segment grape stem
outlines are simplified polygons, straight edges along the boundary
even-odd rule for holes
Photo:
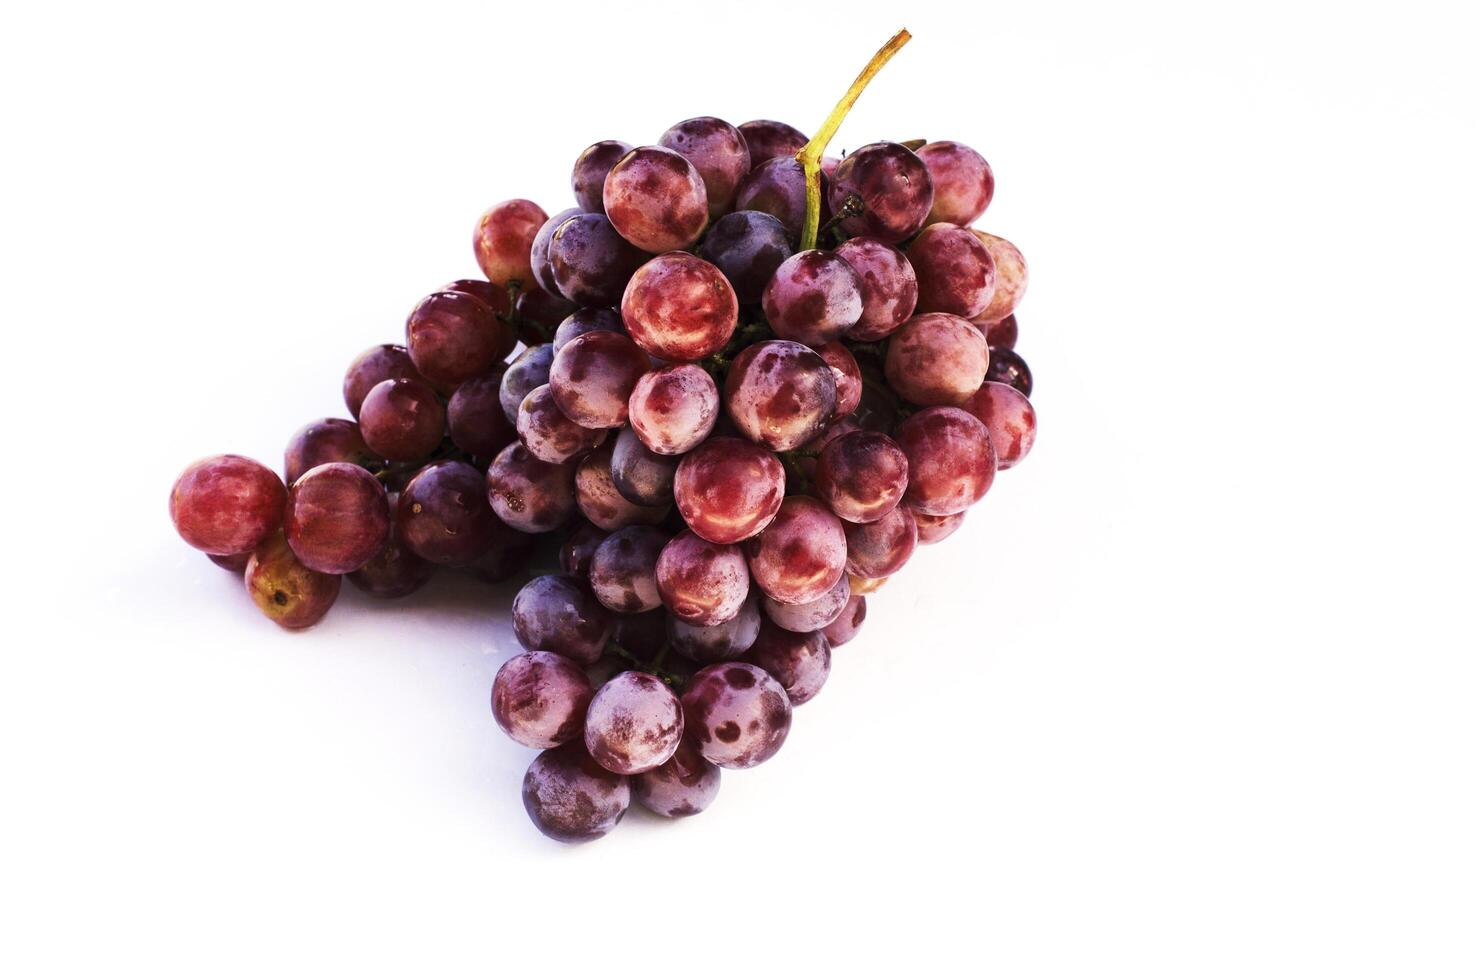
[[[816,133],[795,157],[803,166],[806,190],[806,211],[800,250],[816,248],[821,205],[821,164],[826,147],[864,89],[878,72],[912,37],[906,29],[900,29],[872,58],[855,80]]]

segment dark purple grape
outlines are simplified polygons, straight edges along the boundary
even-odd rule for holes
[[[438,565],[463,566],[472,564],[493,545],[499,522],[490,506],[483,475],[470,464],[444,459],[422,468],[408,484],[399,497],[396,517],[399,535],[409,549],[424,559]]]
[[[973,318],[972,322],[982,333],[990,348],[1002,347],[1009,349],[1014,348],[1018,338],[1018,325],[1014,314],[1010,314],[1003,319],[995,322],[988,322],[979,317]]]
[[[591,429],[615,428],[625,424],[628,416],[628,401],[639,379],[651,369],[651,362],[634,341],[622,333],[600,331],[579,336],[558,349],[550,370],[550,389],[561,411],[572,421]]]
[[[752,345],[741,351],[732,362],[725,382],[724,399],[729,417],[746,437],[776,451],[795,449],[813,439],[833,417],[837,406],[837,391],[831,368],[815,351],[793,341],[773,340]]]
[[[618,491],[629,501],[646,506],[670,506],[673,501],[673,484],[679,458],[654,453],[645,446],[631,428],[623,428],[618,435],[613,448],[611,463],[612,480]]]
[[[717,352],[729,341],[737,325],[739,307],[735,293],[721,271],[710,263],[688,253],[676,252],[655,257],[635,272],[622,297],[621,308],[624,323],[633,340],[650,355],[668,361],[695,361]]]
[[[659,678],[647,672],[625,671],[612,678],[597,691],[591,702],[585,721],[585,745],[592,758],[607,771],[629,776],[654,769],[672,757],[683,735],[683,710],[677,697]]]
[[[909,246],[906,254],[918,277],[919,291],[917,312],[943,312],[969,319],[979,315],[988,308],[996,283],[995,263],[986,248],[971,231],[951,224],[937,223],[926,227]]]
[[[354,361],[346,373],[343,384],[344,399],[351,415],[358,419],[363,401],[370,390],[382,381],[405,377],[426,382],[414,365],[406,348],[398,345],[382,344],[364,351]]]
[[[979,388],[987,372],[989,357],[987,345],[980,332],[966,320],[947,313],[927,313],[915,316],[890,338],[884,368],[890,387],[905,400],[920,406],[942,406],[958,404]]]
[[[688,119],[671,126],[660,138],[658,144],[684,156],[697,170],[704,186],[710,218],[717,218],[730,210],[738,183],[751,169],[750,153],[746,140],[737,128],[718,118],[707,116]]]
[[[879,519],[870,523],[845,525],[847,545],[847,570],[850,575],[867,578],[884,578],[894,574],[903,567],[916,548],[919,531],[910,508],[899,507],[892,510]]]
[[[689,452],[703,442],[713,430],[720,416],[720,401],[718,389],[709,373],[694,364],[676,364],[651,371],[639,380],[629,400],[629,424],[642,443],[655,453],[676,456]]]
[[[686,523],[700,538],[720,544],[738,542],[756,534],[771,522],[780,508],[785,488],[785,471],[776,456],[764,448],[742,439],[727,437],[712,438],[683,458],[675,474],[674,499]]]
[[[594,594],[603,605],[618,613],[630,614],[657,609],[661,604],[657,583],[657,566],[659,555],[672,535],[655,527],[633,526],[615,531],[603,541],[595,551],[589,566],[589,579]]]
[[[605,770],[590,757],[582,743],[578,741],[543,751],[531,764],[524,777],[522,794],[526,810],[536,827],[546,836],[565,843],[582,843],[598,839],[612,830],[621,820],[630,804],[631,794],[628,778]]]
[[[661,551],[657,566],[658,589],[663,604],[674,616],[696,625],[711,626],[727,621],[738,615],[749,591],[749,575],[743,554],[738,546],[709,542],[686,530],[668,542]]]
[[[683,740],[669,760],[656,768],[631,777],[631,788],[634,799],[647,809],[661,816],[675,818],[695,815],[706,809],[718,795],[721,778],[721,769],[703,758],[691,744]]]
[[[547,342],[565,319],[577,310],[577,306],[562,295],[549,293],[542,289],[537,288],[520,292],[515,304],[515,320],[519,340],[527,346],[534,346]]]
[[[349,463],[325,463],[310,470],[294,482],[289,491],[284,523],[288,543],[303,564],[316,571],[337,575],[345,574],[363,566],[379,553],[391,530],[391,516],[384,487],[365,468]]]
[[[595,690],[580,665],[566,657],[546,651],[533,651],[518,655],[505,662],[496,674],[491,696],[492,711],[497,724],[512,739],[522,745],[539,749],[551,748],[581,738],[584,729],[586,712]]]
[[[244,574],[245,585],[249,595],[260,610],[277,625],[289,629],[303,629],[317,624],[337,599],[341,581],[340,576],[318,572],[302,564],[289,547],[284,534],[276,533],[267,538],[253,551]]]
[[[588,213],[573,216],[556,228],[548,247],[550,267],[560,294],[578,306],[605,307],[614,306],[620,301],[627,282],[649,256],[624,239],[605,215]]]
[[[888,244],[897,244],[913,236],[924,227],[933,202],[933,187],[928,170],[913,152],[898,143],[880,142],[863,146],[842,160],[828,191],[829,202],[836,213],[854,196],[861,202],[861,213],[840,220],[840,228],[850,237],[864,235],[878,239]]]
[[[189,465],[176,480],[170,494],[169,511],[177,532],[192,547],[214,555],[233,555],[251,551],[281,526],[288,495],[282,480],[274,472],[254,460],[238,455],[227,454],[204,458]]]
[[[918,544],[933,544],[945,539],[955,532],[965,520],[966,512],[961,512],[953,515],[937,516],[928,515],[911,510],[918,528]]]
[[[349,582],[373,597],[384,599],[400,598],[414,593],[431,579],[436,567],[414,553],[400,540],[399,535],[393,532],[387,536],[387,541],[379,553],[366,564],[346,576]],[[395,513],[396,501],[391,501],[391,511]]]
[[[623,141],[605,140],[591,145],[581,152],[574,165],[571,180],[572,191],[581,211],[591,213],[604,213],[603,190],[607,175],[616,163],[634,148]]]
[[[532,241],[530,259],[531,269],[535,282],[541,291],[548,295],[558,297],[562,295],[554,276],[550,261],[550,244],[556,231],[566,220],[581,214],[591,212],[601,212],[601,207],[588,209],[584,208],[572,208],[566,209],[549,218],[541,227]]]
[[[931,176],[934,194],[928,222],[946,222],[965,227],[975,221],[985,212],[993,197],[995,182],[991,167],[981,155],[966,145],[952,141],[937,141],[925,145],[915,152]]]
[[[367,446],[378,455],[392,461],[413,462],[423,460],[437,449],[446,430],[446,411],[436,392],[426,382],[409,378],[399,378],[381,382],[370,391],[361,407],[359,422],[361,433]]]
[[[858,634],[866,617],[867,605],[865,595],[853,595],[848,601],[840,615],[830,624],[821,630],[832,648],[836,648],[848,642]]]
[[[477,262],[489,281],[500,286],[516,285],[523,287],[536,285],[532,270],[532,247],[535,237],[549,217],[536,203],[523,199],[513,199],[494,205],[480,217],[474,232],[473,243]]]
[[[918,283],[916,274],[903,252],[875,239],[855,236],[836,248],[835,253],[850,265],[859,276],[863,310],[858,322],[847,334],[851,339],[867,342],[880,340],[895,331],[914,313],[918,299]]]
[[[662,146],[640,146],[628,153],[613,166],[604,181],[603,196],[606,214],[620,235],[637,248],[655,254],[687,248],[698,240],[708,220],[709,211],[704,182],[698,169],[681,154]]]
[[[978,316],[985,322],[994,322],[1002,319],[1014,312],[1028,285],[1028,273],[1023,255],[1010,241],[976,229],[968,229],[983,244],[993,259],[996,276],[995,288],[990,302]]]
[[[504,413],[501,398],[502,383],[507,369],[501,362],[478,377],[463,383],[453,394],[447,406],[447,426],[453,443],[462,451],[481,459],[490,459],[516,438],[516,429]]]
[[[793,707],[803,704],[815,697],[830,674],[831,650],[827,639],[821,631],[799,632],[787,631],[770,622],[764,622],[747,658],[777,680],[784,689]]]
[[[741,181],[738,187],[735,202],[735,211],[758,211],[771,215],[781,222],[791,240],[796,241],[801,237],[806,211],[806,181],[802,165],[791,156],[776,157],[756,165]],[[831,216],[825,196],[820,222],[825,225]],[[829,182],[825,176],[822,181],[825,195]]]
[[[767,596],[763,601],[763,607],[769,620],[784,630],[802,633],[823,629],[834,621],[842,612],[852,595],[847,575],[840,575],[837,583],[819,598],[806,603],[790,604],[779,603]]]
[[[562,575],[542,575],[531,580],[516,594],[512,609],[513,626],[517,638],[525,649],[554,652],[583,665],[595,664],[604,651],[612,629],[612,615],[575,579]]]
[[[522,444],[514,443],[502,449],[487,471],[487,491],[490,504],[497,517],[512,528],[532,534],[554,530],[568,521],[576,511],[574,481],[575,463],[553,464],[536,459]]]
[[[658,656],[666,641],[668,613],[659,607],[642,613],[630,614],[619,614],[614,617],[613,641],[623,649],[645,660],[651,660]],[[681,661],[676,658],[669,662],[670,667]]]
[[[1026,397],[1031,397],[1033,385],[1032,375],[1026,362],[1015,350],[1007,348],[990,348],[989,367],[984,381],[1005,383],[1019,391]]]
[[[682,698],[687,736],[706,760],[725,768],[743,769],[758,765],[775,755],[784,743],[791,725],[791,704],[782,685],[763,669],[751,664],[732,662],[712,665],[696,673],[687,686]]]
[[[755,641],[762,620],[755,594],[750,594],[742,604],[738,613],[730,619],[708,626],[694,624],[672,615],[667,617],[667,634],[673,650],[691,660],[705,664],[724,662],[741,658]]]
[[[515,576],[525,574],[530,557],[537,539],[532,535],[510,527],[501,521],[495,521],[491,545],[481,556],[462,569],[473,577],[483,582],[498,583]]]
[[[214,564],[223,569],[240,576],[244,573],[251,556],[250,552],[233,555],[218,555],[206,554],[207,558]]]
[[[1028,398],[1011,385],[989,381],[958,407],[978,418],[987,428],[997,459],[997,469],[1001,471],[1013,467],[1027,455],[1036,438],[1036,414]]]
[[[731,284],[740,304],[751,305],[760,302],[764,290],[779,266],[793,251],[785,226],[773,215],[760,211],[737,211],[719,218],[710,229],[698,251],[700,256],[717,267]]]
[[[764,290],[763,311],[776,336],[817,348],[841,337],[857,324],[863,309],[860,279],[852,266],[834,253],[812,248],[791,256],[782,263]]]
[[[331,462],[346,462],[373,470],[379,469],[384,461],[376,457],[365,444],[357,424],[351,420],[324,418],[309,423],[296,432],[291,439],[285,452],[284,467],[285,481],[290,484],[315,466]]]
[[[761,119],[740,124],[738,129],[747,142],[752,168],[775,157],[794,157],[808,142],[807,136],[794,127],[778,121]]]
[[[566,538],[561,547],[558,558],[560,569],[564,574],[580,579],[588,579],[591,562],[598,547],[610,533],[582,520]]]
[[[537,387],[527,395],[520,407],[516,427],[520,442],[537,458],[550,463],[564,463],[601,444],[607,438],[607,430],[587,428],[569,419],[557,405],[551,385]]]
[[[822,502],[810,497],[792,496],[784,499],[775,519],[758,535],[745,543],[750,572],[759,588],[770,598],[782,603],[806,603],[819,599],[832,589],[843,574],[848,555],[848,546],[842,522]]]
[[[847,434],[828,445],[818,457],[813,482],[818,495],[839,518],[856,523],[866,523],[878,520],[895,508],[902,498],[908,485],[909,469],[905,454],[893,439],[880,433],[861,430]]]
[[[910,478],[904,501],[913,510],[931,516],[945,516],[961,512],[985,495],[992,483],[996,468],[996,459],[986,427],[969,413],[953,407],[934,407],[915,413],[901,423],[894,435],[909,462]]]
[[[407,348],[417,369],[425,379],[439,385],[454,386],[481,374],[497,362],[502,353],[512,349],[510,326],[497,318],[491,308],[480,299],[464,292],[438,292],[424,298],[408,317],[406,328]]]
[[[864,386],[861,370],[851,351],[841,341],[833,341],[817,349],[819,354],[831,369],[837,393],[837,404],[834,411],[834,418],[844,417],[852,413],[860,404]]]
[[[667,503],[651,506],[634,503],[622,495],[614,483],[611,472],[613,446],[608,442],[590,453],[580,461],[575,474],[575,490],[578,509],[591,523],[610,531],[633,525],[656,525],[662,522],[672,506]]]
[[[527,348],[505,371],[500,384],[500,403],[506,417],[511,424],[517,424],[519,408],[528,394],[540,386],[548,384],[555,353],[552,344],[541,344]]]
[[[553,348],[557,352],[576,337],[593,332],[614,332],[620,334],[626,333],[619,313],[612,309],[585,307],[577,310],[561,322],[554,335]]]

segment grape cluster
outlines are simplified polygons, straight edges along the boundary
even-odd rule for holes
[[[819,695],[836,649],[859,633],[869,595],[905,565],[918,545],[943,541],[1004,471],[1028,455],[1037,432],[1028,366],[1014,350],[1027,266],[1011,241],[971,227],[993,199],[994,174],[982,155],[958,142],[874,142],[823,166],[819,247],[800,248],[808,211],[803,133],[768,119],[738,126],[707,116],[677,123],[648,146],[602,141],[579,154],[570,180],[577,206],[551,216],[529,200],[503,201],[479,218],[472,244],[484,278],[455,280],[418,302],[406,322],[405,345],[377,345],[353,360],[342,383],[349,418],[312,421],[289,440],[282,475],[241,456],[215,456],[188,466],[171,491],[170,513],[182,538],[243,578],[250,596],[281,627],[314,625],[336,601],[342,579],[378,598],[408,596],[444,567],[498,581],[528,569],[540,539],[558,542],[558,571],[532,577],[513,600],[513,630],[525,650],[499,669],[491,692],[494,720],[514,741],[539,751],[523,781],[525,808],[540,831],[561,841],[594,840],[613,828],[633,800],[668,818],[698,814],[716,798],[722,769],[746,769],[770,759],[785,743],[795,708]]]

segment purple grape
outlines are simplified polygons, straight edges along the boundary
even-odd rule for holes
[[[755,595],[750,593],[742,604],[738,613],[730,619],[708,626],[694,624],[672,615],[667,616],[667,634],[673,650],[691,660],[705,664],[718,663],[737,659],[743,656],[753,644],[760,628],[761,616]]]
[[[577,310],[563,320],[554,335],[553,348],[557,353],[570,341],[584,334],[594,332],[607,332],[626,333],[619,314],[614,309],[585,307]]]
[[[673,485],[679,458],[654,453],[645,446],[631,428],[622,428],[613,447],[611,462],[611,478],[619,493],[631,502],[646,506],[670,506],[673,501]]]
[[[913,553],[917,544],[918,530],[913,514],[909,508],[895,508],[873,523],[845,525],[847,546],[847,570],[850,575],[865,578],[885,578],[899,571]]]
[[[639,380],[629,400],[629,422],[637,437],[653,452],[665,455],[681,455],[695,448],[709,436],[720,416],[719,392],[712,377],[696,364],[676,364],[651,371]]]
[[[994,322],[1003,319],[1014,312],[1028,285],[1028,273],[1023,255],[1010,241],[975,229],[968,230],[982,243],[992,257],[996,275],[995,287],[990,302],[978,316],[985,322]]]
[[[588,213],[570,217],[555,229],[548,246],[549,262],[559,294],[579,306],[602,307],[619,303],[628,280],[647,258],[646,254],[623,238],[605,215]]]
[[[933,203],[933,187],[929,172],[919,158],[907,148],[897,143],[879,142],[861,147],[842,161],[828,190],[830,206],[836,212],[843,208],[851,196],[861,201],[861,213],[841,220],[839,225],[849,237],[865,235],[890,244],[897,244],[913,236],[923,228]]]
[[[586,428],[568,418],[557,405],[551,385],[546,384],[536,388],[527,395],[520,407],[516,427],[521,444],[535,457],[549,463],[564,463],[604,442],[608,432],[604,429]]]
[[[981,331],[990,348],[1002,347],[1009,349],[1014,348],[1018,338],[1018,325],[1014,314],[1010,314],[1006,317],[996,322],[987,322],[980,316],[972,319],[972,323]]]
[[[470,464],[444,459],[422,468],[407,485],[399,497],[396,516],[399,535],[408,548],[423,559],[438,565],[465,566],[473,563],[493,546],[499,523],[489,503],[483,475]]]
[[[613,481],[611,467],[613,447],[609,441],[590,453],[580,461],[575,474],[575,489],[577,506],[586,519],[597,526],[610,531],[633,525],[655,525],[661,523],[671,508],[669,504],[650,506],[634,503],[622,495]]]
[[[349,582],[373,597],[383,599],[400,598],[414,593],[431,579],[435,571],[435,566],[413,553],[401,540],[399,535],[393,532],[387,536],[387,541],[379,553],[366,564],[346,576]],[[397,500],[392,500],[390,504],[393,514],[397,506]]]
[[[1026,362],[1016,351],[1008,348],[990,348],[990,364],[984,380],[991,382],[999,382],[1007,384],[1019,391],[1026,397],[1031,397],[1033,386],[1032,375]]]
[[[453,443],[459,450],[481,459],[490,459],[516,438],[515,426],[504,413],[501,398],[502,383],[507,369],[501,362],[483,374],[464,383],[452,394],[447,407],[447,427]]]
[[[560,410],[571,420],[589,429],[620,427],[627,422],[628,401],[639,379],[651,369],[651,362],[634,341],[621,333],[600,331],[579,336],[558,349],[550,370],[550,389]]]
[[[388,460],[402,462],[417,462],[431,455],[440,444],[446,428],[446,410],[436,392],[426,382],[410,378],[398,378],[384,381],[372,388],[361,406],[359,421],[361,434],[366,444],[374,453]]]
[[[522,444],[514,443],[501,450],[487,470],[487,491],[490,504],[497,517],[512,528],[532,534],[554,530],[567,522],[577,510],[574,483],[575,463],[553,464],[536,459]]]
[[[346,373],[343,384],[344,400],[352,416],[358,419],[363,401],[371,389],[382,381],[405,377],[426,382],[416,369],[406,348],[398,345],[382,344],[364,351],[354,361]]]
[[[276,624],[287,629],[303,629],[317,624],[337,599],[341,581],[340,576],[316,571],[301,563],[290,548],[283,533],[276,533],[265,539],[251,554],[244,575],[247,592],[259,609]]]
[[[437,292],[451,292],[466,293],[482,301],[492,309],[496,317],[507,324],[513,312],[510,290],[507,285],[499,286],[482,279],[458,279],[445,285]],[[495,355],[495,361],[501,361],[511,353],[516,345],[516,337],[512,328],[500,332],[501,343]]]
[[[778,268],[793,252],[785,226],[773,215],[760,211],[737,211],[719,218],[710,229],[698,251],[699,256],[717,267],[731,284],[740,303],[750,305],[760,302],[764,289]]]
[[[755,643],[749,652],[748,659],[778,681],[785,691],[793,707],[802,705],[816,696],[828,678],[831,662],[830,644],[822,632],[812,631],[803,633],[787,631],[770,622],[764,622]]]
[[[500,385],[500,403],[506,417],[511,424],[517,424],[519,408],[528,394],[540,386],[548,384],[555,353],[552,344],[541,344],[527,348],[504,372]]]
[[[554,652],[583,665],[595,664],[604,651],[612,629],[612,615],[575,579],[562,575],[542,575],[531,580],[517,593],[513,603],[512,616],[515,635],[525,649]]]
[[[835,249],[835,254],[851,265],[859,277],[863,308],[859,321],[847,334],[851,339],[867,342],[883,339],[900,327],[914,313],[918,299],[918,280],[914,270],[902,252],[876,239],[855,236]]]
[[[235,555],[253,550],[281,526],[288,495],[282,480],[272,471],[260,463],[242,456],[227,454],[204,458],[189,465],[177,479],[171,490],[169,505],[170,516],[178,533],[191,546],[212,555]]]
[[[864,385],[861,370],[851,351],[841,341],[833,341],[817,349],[819,354],[832,370],[837,396],[837,404],[834,411],[834,418],[848,416],[860,405]]]
[[[752,168],[775,157],[794,157],[808,142],[807,136],[794,127],[778,121],[761,119],[740,124],[738,130],[745,139],[750,155]]]
[[[840,615],[830,624],[821,630],[832,648],[843,645],[855,637],[861,629],[867,613],[867,603],[864,595],[853,595],[848,601]]]
[[[630,614],[619,614],[614,617],[613,641],[625,650],[641,658],[650,660],[656,657],[666,642],[668,613],[659,607],[642,613]],[[681,661],[676,657],[669,664],[670,668]]]
[[[683,735],[683,710],[677,697],[659,678],[646,672],[626,671],[615,676],[600,688],[592,699],[585,721],[585,745],[592,758],[607,771],[629,776],[654,769],[672,757]]]
[[[633,340],[651,356],[668,361],[696,361],[719,351],[733,335],[738,319],[738,301],[733,289],[720,270],[708,262],[687,253],[676,252],[659,256],[646,263],[631,277],[621,301],[623,321]]]
[[[631,801],[629,778],[606,771],[594,761],[579,741],[543,751],[532,763],[524,776],[522,794],[526,810],[536,827],[546,836],[564,843],[582,843],[598,839],[612,830],[622,819]]]
[[[289,490],[284,525],[288,543],[301,562],[311,569],[328,574],[340,575],[362,567],[379,553],[390,532],[391,518],[385,490],[375,477],[362,467],[349,463],[325,463],[310,470],[297,480]]]
[[[697,169],[705,188],[709,217],[717,218],[730,210],[738,183],[751,168],[749,148],[744,137],[734,126],[718,118],[705,116],[688,119],[671,126],[660,138],[658,144],[684,156]]]
[[[980,387],[988,369],[989,355],[987,346],[979,331],[962,318],[947,313],[928,313],[915,316],[890,338],[884,365],[885,374],[892,389],[907,401],[920,406],[957,405]]]
[[[536,540],[534,536],[515,529],[500,521],[495,521],[491,544],[483,554],[462,569],[482,582],[499,583],[518,574],[524,574]]]
[[[589,568],[590,584],[597,599],[605,606],[615,612],[629,614],[658,609],[661,604],[657,583],[657,565],[660,553],[671,537],[667,532],[652,527],[634,526],[617,530],[603,540],[592,557]]]
[[[717,437],[709,440],[683,458],[675,474],[674,498],[685,522],[700,538],[720,544],[738,542],[758,533],[773,520],[781,505],[785,487],[785,471],[774,453],[745,440],[729,437]]]
[[[784,499],[776,517],[760,534],[746,542],[749,569],[756,583],[768,597],[782,603],[807,603],[819,599],[832,589],[843,574],[849,551],[843,524],[822,502],[810,497],[791,496]]]
[[[559,551],[559,566],[564,574],[580,579],[588,578],[592,560],[597,549],[610,533],[583,520],[566,538]]]
[[[893,439],[880,433],[859,430],[845,435],[829,444],[818,457],[813,483],[818,495],[839,518],[856,523],[866,523],[878,520],[896,507],[906,491],[909,473],[908,462],[904,453]]]
[[[690,742],[682,741],[671,758],[656,768],[631,777],[631,788],[634,799],[648,810],[665,817],[678,818],[695,815],[706,809],[718,795],[721,777],[720,769],[703,758]]]
[[[996,283],[995,263],[986,248],[971,231],[950,224],[938,223],[926,227],[909,246],[906,254],[917,275],[919,286],[918,313],[943,312],[969,319],[979,315],[988,308]]]
[[[764,290],[763,307],[766,317],[776,336],[816,348],[840,338],[858,322],[863,310],[860,279],[852,266],[834,253],[813,248],[793,255],[782,263]]]
[[[529,286],[535,284],[531,266],[533,241],[549,216],[534,202],[515,198],[495,205],[480,217],[474,232],[473,243],[478,264],[489,281],[500,286],[510,285]]]
[[[519,294],[515,303],[514,320],[517,326],[518,338],[527,346],[534,346],[548,341],[562,322],[576,310],[577,306],[562,295],[549,293],[542,289],[537,288],[524,291]]]
[[[580,738],[584,730],[586,712],[595,691],[582,668],[574,660],[546,651],[533,651],[518,655],[505,662],[496,674],[491,696],[492,711],[497,724],[513,740],[528,747],[540,749],[551,748]]]
[[[315,466],[331,462],[346,462],[372,470],[378,470],[383,464],[366,446],[356,423],[350,420],[325,418],[309,423],[297,431],[291,439],[285,452],[284,467],[285,481],[290,484]]]
[[[833,417],[837,404],[837,391],[831,368],[817,353],[799,343],[782,340],[772,340],[752,345],[741,351],[732,362],[725,382],[724,401],[730,418],[745,437],[776,451],[795,449],[813,439]]]
[[[992,483],[996,468],[996,460],[987,428],[969,413],[953,407],[934,407],[915,413],[902,423],[894,435],[909,462],[910,481],[903,502],[916,511],[931,516],[945,516],[961,512],[985,495]]]
[[[938,141],[927,144],[915,152],[931,175],[934,194],[928,222],[947,222],[960,226],[968,226],[983,214],[992,200],[995,182],[991,167],[981,155],[966,145],[952,141]]]
[[[581,211],[591,213],[604,213],[603,188],[608,173],[617,162],[633,149],[632,145],[616,140],[604,140],[593,144],[582,151],[574,164],[571,181],[572,191]]]
[[[757,165],[743,178],[738,187],[735,202],[735,211],[758,211],[771,215],[780,221],[792,241],[798,240],[802,233],[806,210],[806,182],[802,165],[791,156],[773,158]],[[823,225],[830,219],[831,213],[825,195],[820,220]],[[822,181],[824,196],[830,181],[824,176]]]
[[[1036,413],[1025,395],[1010,385],[989,381],[958,407],[974,416],[986,426],[997,458],[997,471],[1009,469],[1021,461],[1031,449],[1036,437]]]
[[[512,349],[511,327],[496,317],[492,309],[480,299],[464,292],[438,292],[424,298],[411,313],[406,324],[407,348],[417,369],[424,378],[438,385],[454,386],[488,371],[505,350]]]
[[[695,625],[712,626],[730,620],[738,615],[749,591],[749,576],[743,553],[737,545],[709,543],[691,531],[685,531],[670,540],[661,551],[657,566],[657,584],[662,603],[674,616]]]
[[[682,697],[686,734],[704,758],[724,768],[744,769],[756,766],[774,756],[783,744],[790,729],[792,709],[787,694],[779,682],[759,666],[730,661],[701,669],[690,681]]]
[[[936,543],[952,535],[965,520],[966,512],[942,516],[928,515],[912,510],[918,531],[918,544]]]
[[[791,604],[779,603],[769,597],[764,598],[763,605],[767,618],[782,629],[800,633],[823,629],[834,621],[843,612],[851,596],[848,576],[840,575],[837,583],[820,598],[807,603]]]
[[[698,240],[708,220],[709,212],[705,184],[698,169],[681,154],[662,146],[641,146],[628,153],[613,166],[605,180],[603,194],[606,214],[622,237],[642,251],[658,254],[686,248]]]
[[[563,210],[547,220],[540,228],[531,244],[530,264],[533,277],[541,292],[553,296],[561,296],[561,291],[555,279],[550,260],[550,244],[556,231],[566,220],[584,213],[601,212],[601,207],[595,208],[571,208]]]

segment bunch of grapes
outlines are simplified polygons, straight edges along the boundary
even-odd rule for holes
[[[561,841],[590,841],[611,831],[633,800],[668,818],[698,814],[716,798],[722,771],[762,764],[784,745],[795,708],[817,696],[830,674],[832,650],[860,632],[870,595],[903,567],[917,547],[951,536],[996,477],[1026,457],[1037,432],[1028,366],[1014,350],[1027,267],[1011,241],[972,227],[992,201],[995,176],[983,156],[961,142],[873,142],[837,159],[820,157],[825,141],[769,119],[738,126],[706,116],[674,124],[652,146],[600,141],[577,156],[571,180],[576,206],[551,216],[527,199],[498,203],[477,221],[473,249],[485,278],[455,280],[420,301],[408,316],[404,345],[382,344],[357,356],[342,382],[349,418],[312,421],[289,440],[282,475],[241,456],[215,456],[190,465],[171,490],[170,513],[183,539],[244,579],[249,596],[270,619],[293,630],[316,624],[336,601],[342,579],[380,599],[410,595],[445,567],[497,581],[527,570],[549,540],[559,569],[533,578],[516,594],[511,617],[524,652],[498,670],[491,697],[495,721],[514,741],[539,751],[523,781],[525,808],[540,831]]]

